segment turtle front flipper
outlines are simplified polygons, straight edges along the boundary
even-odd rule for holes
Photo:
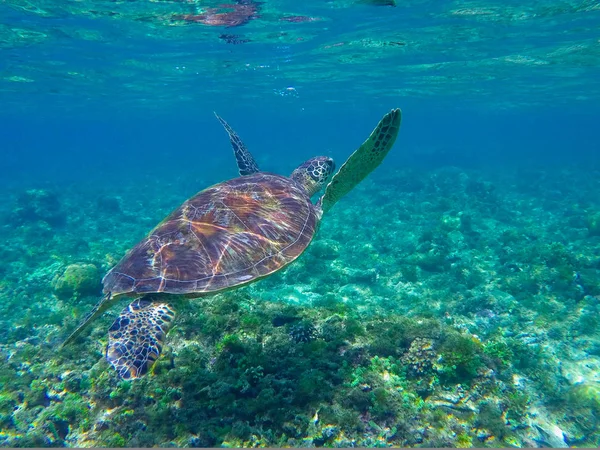
[[[400,128],[401,118],[401,109],[394,109],[384,116],[368,138],[348,159],[340,168],[327,186],[324,194],[318,202],[322,209],[323,213],[327,212],[337,201],[349,192],[373,171],[383,160],[392,147],[395,141]]]
[[[109,339],[105,357],[123,379],[132,379],[139,378],[148,372],[151,367],[160,355],[165,337],[171,326],[175,313],[171,306],[163,301],[155,300],[150,295],[135,300],[124,309],[109,329]]]
[[[215,112],[216,117],[228,133],[230,140],[236,159],[240,176],[248,175],[259,172],[259,169],[253,157],[235,131],[230,127],[228,123]]]

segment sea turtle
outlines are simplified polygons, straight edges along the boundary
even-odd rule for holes
[[[395,142],[401,122],[401,110],[395,109],[385,115],[366,141],[352,154],[327,185],[324,195],[313,205],[311,198],[322,189],[336,166],[331,158],[322,156],[310,159],[295,169],[289,177],[260,171],[256,162],[234,130],[221,118],[215,114],[228,133],[241,176],[209,187],[186,201],[166,218],[120,260],[103,278],[104,296],[63,344],[67,344],[79,335],[86,326],[121,297],[136,298],[120,314],[110,328],[106,357],[122,378],[131,379],[143,376],[160,355],[165,337],[175,316],[173,304],[177,297],[192,298],[241,286],[265,277],[283,268],[300,256],[310,243],[324,214],[380,164]]]

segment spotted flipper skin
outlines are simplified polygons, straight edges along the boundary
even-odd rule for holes
[[[216,117],[228,133],[237,163],[240,175],[243,176],[253,174],[259,172],[259,169],[253,157],[247,149],[242,141],[234,130],[230,127],[228,123],[215,112]]]
[[[153,300],[148,296],[135,300],[122,311],[109,330],[109,340],[106,353],[106,358],[122,379],[132,379],[139,378],[145,375],[160,355],[165,337],[172,323],[175,313],[173,309],[165,302]]]
[[[341,198],[349,192],[373,171],[383,160],[393,146],[400,128],[401,120],[401,109],[394,109],[384,116],[368,138],[348,159],[340,168],[327,186],[325,193],[318,203],[324,214]]]

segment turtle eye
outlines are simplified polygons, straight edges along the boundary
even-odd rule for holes
[[[328,178],[331,174],[335,168],[335,163],[331,158],[325,157],[321,157],[319,158],[315,158],[308,169],[308,172],[315,181],[319,183],[324,183]]]

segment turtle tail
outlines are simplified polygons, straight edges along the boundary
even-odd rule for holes
[[[112,293],[109,292],[104,296],[102,298],[85,317],[79,324],[77,327],[67,338],[61,345],[60,348],[64,347],[76,339],[98,315],[102,314],[112,303],[113,299]]]

